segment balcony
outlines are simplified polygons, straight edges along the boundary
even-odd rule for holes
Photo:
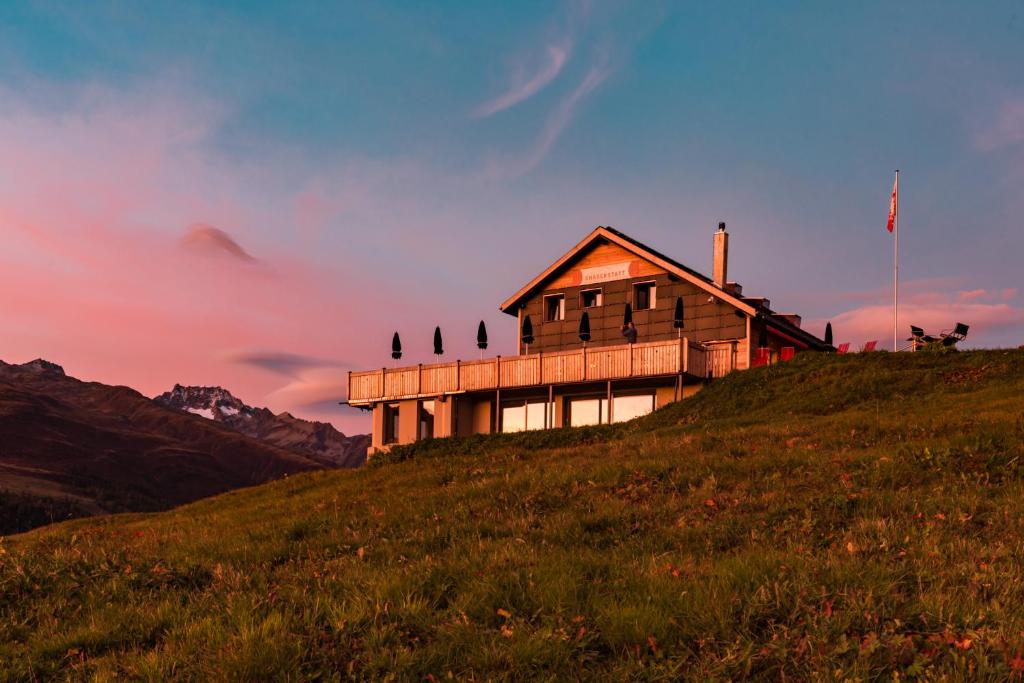
[[[348,404],[355,406],[367,406],[377,402],[432,397],[448,394],[553,385],[677,375],[683,374],[702,379],[721,376],[739,367],[745,367],[737,348],[745,346],[745,340],[703,343],[683,339],[586,348],[555,352],[530,354],[473,361],[460,361],[349,373]]]

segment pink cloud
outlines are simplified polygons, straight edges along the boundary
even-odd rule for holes
[[[187,249],[200,253],[220,255],[225,254],[244,262],[252,262],[257,260],[249,254],[233,239],[225,232],[212,226],[200,223],[190,225],[180,240],[181,244]]]
[[[976,290],[962,291],[958,292],[958,299],[961,301],[975,301],[981,299],[990,298],[991,294],[985,289],[974,289]]]
[[[957,321],[970,325],[970,334],[964,347],[984,346],[986,339],[1012,337],[1024,331],[1024,308],[1005,302],[985,302],[981,300],[994,298],[987,290],[979,289],[956,293],[920,292],[900,301],[900,340],[909,337],[911,324],[924,328],[926,332],[933,334],[952,329]],[[870,340],[878,340],[883,348],[892,348],[893,311],[891,302],[864,304],[828,318],[833,326],[836,343],[851,342],[855,348]],[[823,328],[826,319],[808,321],[805,327],[813,331]],[[1019,341],[1011,342],[1014,346],[1024,340],[1022,336]]]
[[[328,409],[332,401],[344,399],[345,370],[331,359],[342,357],[359,366],[377,366],[385,346],[359,323],[367,310],[386,310],[405,326],[433,329],[430,321],[387,282],[364,288],[373,266],[341,253],[328,268],[291,253],[296,206],[315,222],[325,215],[317,203],[278,188],[293,187],[294,167],[271,172],[220,157],[208,140],[222,118],[222,111],[187,92],[160,90],[134,93],[92,88],[62,94],[61,106],[28,104],[11,93],[0,92],[0,137],[5,140],[0,177],[0,228],[11,247],[0,251],[0,337],[4,338],[3,360],[19,362],[42,356],[65,366],[69,373],[87,379],[131,386],[151,396],[176,384],[222,384],[250,403],[334,422],[348,433],[368,430],[367,418]],[[226,358],[231,349],[277,349],[298,357],[329,360],[296,368],[290,377]],[[310,394],[295,382],[321,387]],[[226,258],[196,258],[197,252]],[[248,247],[262,257],[255,263]]]
[[[981,288],[972,290],[960,291],[957,294],[958,300],[966,302],[987,300],[990,301],[1011,301],[1017,297],[1019,291],[1015,288],[1006,288],[998,290],[992,290]]]

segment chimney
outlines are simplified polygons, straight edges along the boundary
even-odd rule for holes
[[[727,284],[727,274],[728,246],[729,236],[726,230],[726,224],[720,221],[717,232],[714,235],[714,247],[713,280],[715,285],[724,290]]]

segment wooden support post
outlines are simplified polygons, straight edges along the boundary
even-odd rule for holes
[[[584,344],[582,351],[582,364],[583,366],[582,381],[586,381],[588,374],[587,353],[587,349]]]
[[[380,377],[380,393],[382,397],[387,397],[386,390],[386,374],[385,376],[386,369],[382,367]]]
[[[422,363],[418,364],[417,381],[416,396],[420,395],[422,392]]]
[[[450,432],[449,436],[459,436],[459,412],[458,399],[455,395],[448,398],[449,406],[448,405],[449,416]]]
[[[501,388],[501,366],[500,362],[502,356],[498,355],[495,360],[496,368],[496,373],[495,378],[497,388]]]
[[[501,433],[501,407],[500,388],[496,390],[495,407],[494,426],[494,433]]]
[[[457,359],[456,362],[456,372],[455,391],[461,391],[461,361]]]
[[[613,399],[612,388],[612,383],[610,379],[607,383],[607,402],[608,424],[611,424],[613,420],[612,399]]]
[[[684,374],[689,371],[689,342],[687,338],[682,338],[681,355],[681,359],[678,377],[679,385],[679,392],[677,397],[677,401],[682,399],[683,393]]]
[[[548,400],[545,409],[545,418],[546,428],[550,428],[554,426],[554,422],[555,418],[553,400],[553,385],[548,385]]]

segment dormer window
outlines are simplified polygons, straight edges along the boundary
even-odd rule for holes
[[[565,314],[565,299],[564,294],[559,294],[555,295],[548,295],[544,297],[544,318],[545,322],[559,321],[564,320]]]
[[[601,288],[595,288],[582,290],[580,294],[581,308],[590,308],[602,306],[603,300],[603,293]]]
[[[656,284],[653,282],[645,282],[643,283],[638,283],[633,286],[633,306],[634,310],[650,310],[656,308]]]

